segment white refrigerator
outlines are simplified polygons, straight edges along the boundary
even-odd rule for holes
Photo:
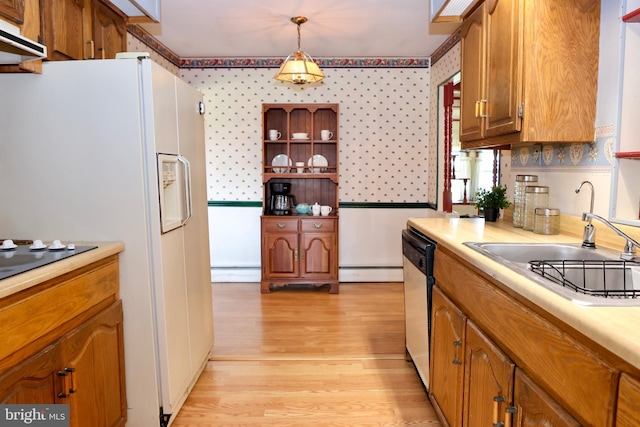
[[[110,60],[46,62],[41,74],[0,74],[0,235],[23,239],[61,240],[65,242],[98,241],[123,241],[126,249],[120,255],[120,294],[123,301],[128,426],[139,427],[166,425],[172,421],[207,361],[213,346],[213,324],[206,187],[204,132],[202,94],[149,59],[118,59]],[[176,178],[170,173],[158,173],[158,153],[188,160],[190,172],[178,168],[180,190],[171,194],[160,194],[167,178]],[[184,218],[168,218],[172,212],[188,212]],[[171,225],[163,230],[161,216]],[[178,207],[168,206],[170,198]]]

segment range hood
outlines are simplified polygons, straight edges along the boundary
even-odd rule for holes
[[[18,27],[12,25],[4,21],[0,20],[0,65],[16,65],[22,62],[46,58],[47,54],[46,46],[40,44],[20,35],[20,31]]]

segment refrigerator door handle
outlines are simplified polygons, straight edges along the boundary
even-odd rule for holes
[[[192,202],[191,187],[192,189],[191,180],[191,169],[189,161],[183,156],[178,155],[177,160],[183,165],[184,171],[184,195],[185,205],[184,216],[182,220],[182,224],[183,226],[191,219],[192,215]]]

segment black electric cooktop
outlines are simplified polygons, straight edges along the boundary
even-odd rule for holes
[[[76,246],[72,249],[65,248],[63,249],[52,249],[48,248],[40,249],[30,249],[30,245],[18,245],[13,249],[0,249],[0,280],[40,267],[96,248],[98,246]]]

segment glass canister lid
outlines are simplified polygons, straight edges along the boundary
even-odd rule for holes
[[[525,190],[525,193],[549,193],[549,187],[547,186],[527,186]]]
[[[559,216],[560,214],[560,209],[556,208],[535,208],[535,215],[538,216]]]
[[[537,182],[538,180],[538,176],[536,175],[516,175],[516,182]]]

